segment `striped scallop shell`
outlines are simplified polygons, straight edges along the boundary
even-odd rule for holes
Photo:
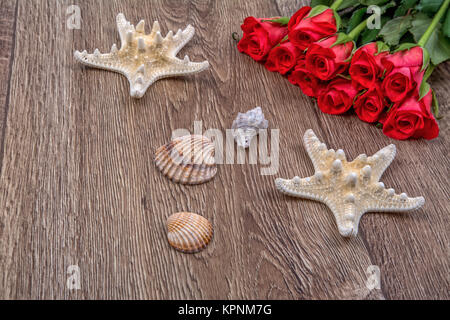
[[[167,219],[168,236],[168,240],[171,246],[172,246],[176,249],[185,253],[195,253],[205,248],[210,241],[213,235],[213,228],[210,222],[205,218],[197,214],[188,212],[180,212],[172,215]]]
[[[200,135],[187,135],[175,139],[163,146],[157,149],[155,155],[155,161],[158,168],[163,174],[174,182],[184,184],[200,184],[211,180],[217,172],[214,156],[214,145],[207,137]]]

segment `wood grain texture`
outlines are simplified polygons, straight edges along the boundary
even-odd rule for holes
[[[321,113],[313,102],[281,76],[270,72],[238,52],[231,36],[246,16],[291,15],[304,1],[217,1],[211,0],[173,1],[58,1],[18,0],[16,27],[11,64],[12,70],[8,85],[9,109],[6,119],[0,185],[0,297],[7,299],[254,299],[344,299],[449,298],[449,246],[448,125],[450,95],[448,62],[436,70],[431,81],[441,104],[441,136],[433,141],[392,141],[373,126],[364,123],[351,116],[332,116]],[[193,121],[202,120],[203,128],[228,129],[238,111],[245,111],[257,105],[262,106],[271,128],[280,128],[280,177],[307,176],[314,171],[300,138],[309,127],[332,148],[344,148],[350,158],[362,153],[372,154],[391,142],[398,146],[398,155],[382,179],[385,184],[414,196],[423,195],[427,199],[423,210],[404,214],[367,214],[361,221],[359,237],[352,239],[341,238],[332,215],[326,206],[316,202],[289,198],[276,191],[274,177],[260,175],[261,165],[221,165],[217,175],[211,182],[197,186],[185,186],[174,184],[161,175],[153,163],[154,150],[170,140],[172,131],[178,128],[193,130]],[[148,24],[157,19],[164,33],[193,24],[197,34],[178,56],[188,54],[192,61],[210,60],[210,70],[191,77],[166,79],[156,82],[140,100],[130,99],[127,79],[118,74],[84,67],[73,60],[73,50],[106,51],[119,39],[115,26],[115,16],[121,11],[133,23],[144,17]],[[168,216],[179,211],[196,212],[208,218],[215,227],[214,238],[206,250],[193,256],[174,251],[167,243],[165,225]],[[82,19],[81,30],[66,30],[66,7],[72,4],[80,5]],[[369,265],[379,265],[381,273],[381,290],[368,291],[366,270]],[[81,290],[67,290],[67,269],[71,264],[80,266]],[[14,20],[14,10],[9,9],[1,22]],[[15,1],[6,1],[11,9]]]
[[[6,128],[6,122],[9,105],[10,80],[12,69],[12,63],[14,59],[12,55],[14,50],[16,21],[17,9],[17,4],[16,0],[4,0],[0,8],[0,127],[0,150],[4,149],[3,148],[4,134],[4,128]],[[0,164],[2,161],[3,155],[0,151]]]

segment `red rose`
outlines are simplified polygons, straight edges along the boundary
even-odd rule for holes
[[[382,85],[385,95],[393,102],[401,102],[405,97],[409,96],[412,91],[420,89],[419,88],[425,71],[421,71],[423,63],[423,49],[420,47],[415,47],[408,50],[400,51],[383,58],[382,62],[386,69],[386,75]]]
[[[300,87],[303,93],[311,97],[317,97],[326,87],[327,83],[319,79],[315,76],[307,69],[306,69],[304,60],[299,60],[297,65],[294,70],[289,76],[288,79],[291,83]]]
[[[301,8],[296,12],[293,14],[289,20],[288,25],[288,30],[291,31],[308,15],[311,10],[311,7],[307,6],[305,6]]]
[[[383,129],[383,133],[387,136],[396,139],[402,140],[410,138],[418,138],[422,137],[429,140],[436,138],[439,133],[439,127],[434,117],[431,112],[432,95],[430,90],[425,97],[418,101],[418,96],[416,95],[410,97],[401,103],[394,105],[392,109],[389,112],[387,118],[384,122]]]
[[[333,36],[324,40],[313,43],[307,51],[306,56],[306,68],[310,70],[317,77],[322,80],[329,80],[333,78],[338,74],[345,72],[349,64],[348,59],[352,53],[353,45],[354,45],[352,41],[332,46],[337,41],[337,36]]]
[[[289,38],[291,42],[301,50],[307,49],[311,44],[325,37],[335,34],[337,30],[336,21],[334,15],[334,11],[331,9],[327,9],[321,13],[312,17],[307,17],[311,9],[310,7],[303,7],[294,14],[289,21],[288,27],[289,31]]]
[[[282,40],[286,36],[288,31],[286,27],[279,24],[261,20],[267,20],[262,18],[247,17],[241,27],[244,33],[243,38],[239,41],[238,46],[239,51],[247,54],[255,60],[258,61],[263,61],[267,56],[270,50]],[[274,18],[267,18],[272,19]]]
[[[332,114],[340,114],[345,112],[350,109],[353,103],[354,98],[358,92],[354,87],[350,81],[343,78],[336,78],[328,84],[327,88],[322,92],[318,99],[318,105],[321,111],[325,113]]]
[[[363,94],[357,97],[354,104],[354,108],[356,113],[360,119],[366,122],[375,122],[379,120],[380,116],[384,109],[386,105],[386,103],[383,92],[381,90],[378,84],[376,84]]]
[[[370,88],[374,87],[377,81],[383,76],[384,68],[381,62],[381,59],[387,56],[389,52],[384,51],[377,54],[378,48],[376,43],[370,43],[358,49],[354,54],[350,65],[349,72],[353,81],[359,85],[365,88]]]
[[[290,71],[297,64],[297,60],[299,60],[303,55],[302,51],[294,46],[290,41],[286,41],[272,49],[270,52],[267,60],[265,66],[269,71],[277,71],[283,75]]]

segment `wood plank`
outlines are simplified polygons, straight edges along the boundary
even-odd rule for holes
[[[448,125],[450,100],[450,85],[448,80],[450,76],[450,64],[447,62],[437,68],[431,77],[430,84],[435,91],[440,104],[441,114],[444,118],[439,121],[440,129],[440,135],[437,139],[430,141],[421,140],[397,141],[381,137],[388,143],[394,143],[397,147],[397,155],[390,167],[386,172],[383,179],[386,185],[412,196],[423,195],[426,200],[425,205],[420,210],[404,214],[368,214],[362,221],[362,233],[374,263],[380,267],[382,284],[386,287],[386,298],[395,299],[449,299],[449,279],[447,275],[450,268],[450,263],[448,250],[449,238],[450,187],[448,182],[450,163],[448,152],[450,144],[450,134]]]
[[[263,16],[286,15],[294,12],[299,2],[281,1],[218,1],[150,2],[122,1],[36,1],[19,1],[15,47],[3,163],[0,179],[0,292],[0,298],[99,299],[135,298],[262,299],[346,298],[367,299],[431,297],[448,298],[446,287],[448,264],[446,227],[448,223],[448,186],[445,182],[447,135],[431,142],[421,141],[396,142],[398,154],[383,180],[388,185],[412,195],[424,194],[427,201],[424,209],[403,215],[371,214],[362,219],[359,237],[346,240],[339,235],[331,212],[322,204],[285,197],[275,190],[274,177],[306,176],[314,171],[301,142],[304,131],[311,127],[331,148],[345,148],[349,158],[363,152],[369,154],[392,142],[381,131],[350,116],[338,117],[322,114],[314,103],[286,80],[238,53],[231,35],[247,15]],[[200,186],[182,186],[174,184],[161,175],[153,164],[153,150],[170,140],[173,129],[182,128],[193,130],[193,121],[202,120],[204,129],[215,128],[222,130],[229,128],[238,111],[245,111],[257,105],[262,106],[271,128],[280,130],[280,169],[276,176],[260,175],[261,165],[221,165],[215,180]],[[107,51],[118,38],[114,16],[122,11],[133,24],[144,17],[148,25],[157,18],[164,33],[193,24],[197,34],[179,55],[188,54],[193,61],[210,60],[210,70],[191,77],[161,80],[154,84],[140,101],[130,98],[127,80],[122,75],[83,67],[73,59],[73,50]],[[212,243],[203,252],[193,255],[181,254],[170,248],[166,240],[165,219],[176,211],[190,211],[202,214],[213,222],[215,233]],[[431,80],[446,114],[448,110],[448,65],[438,69]],[[66,30],[65,9],[72,3],[80,6],[82,19],[81,30]],[[372,264],[381,268],[382,290],[369,291],[366,287],[366,270]],[[71,264],[80,266],[81,290],[67,290],[67,269]]]
[[[14,40],[16,16],[17,0],[4,0],[0,9],[0,166],[3,158],[3,144],[4,132],[6,125],[6,121],[9,105],[9,96],[8,96],[12,66],[14,46],[15,40]]]

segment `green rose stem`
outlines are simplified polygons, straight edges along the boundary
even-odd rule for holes
[[[367,20],[364,20],[353,29],[351,31],[347,36],[353,40],[356,41],[357,38],[362,31],[366,28],[367,24]]]
[[[445,0],[443,4],[441,6],[439,10],[435,15],[431,23],[422,36],[419,40],[418,43],[419,46],[424,47],[431,36],[437,25],[443,16],[447,11],[447,9],[450,3],[450,0]]]
[[[343,44],[351,41],[356,42],[356,40],[360,33],[366,28],[367,24],[367,20],[365,20],[359,24],[347,34],[343,33],[339,33],[337,34],[337,38],[335,42],[332,46],[332,47],[336,45]]]
[[[345,0],[337,0],[329,7],[332,9],[336,11],[337,11],[339,7],[343,2]]]
[[[439,22],[446,13],[450,3],[450,0],[445,0],[438,11],[433,18],[430,24],[422,36],[417,43],[418,46],[424,48],[432,34],[436,28]],[[435,67],[431,62],[428,66],[419,89],[420,99],[427,94],[430,89],[430,85],[426,82],[432,73]],[[432,92],[433,96],[432,105],[433,103],[433,111],[437,119],[438,117],[438,106],[436,98],[434,95],[434,92]],[[427,52],[424,50],[424,54]]]

